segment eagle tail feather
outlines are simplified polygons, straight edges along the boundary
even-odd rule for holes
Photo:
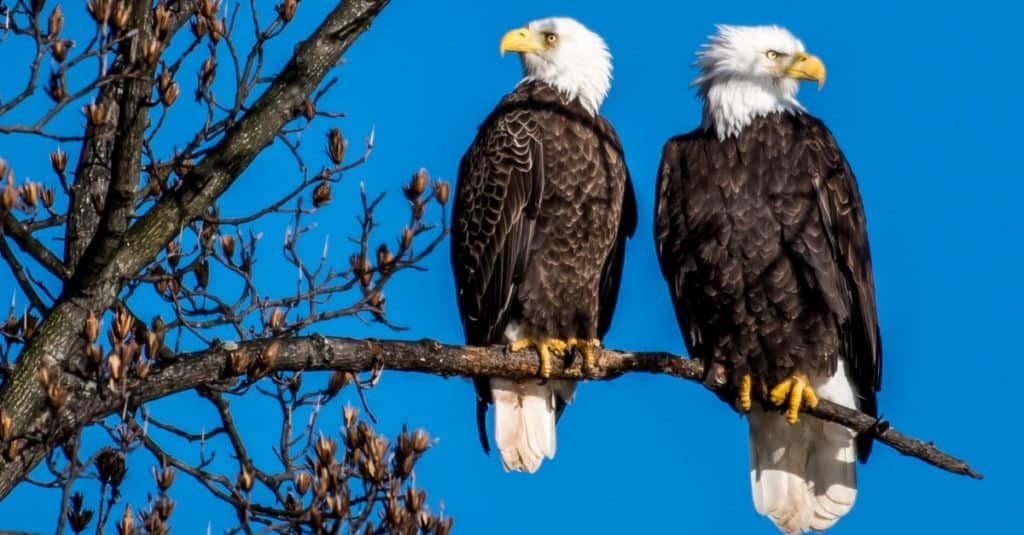
[[[766,412],[755,406],[748,415],[750,437],[751,481],[754,504],[759,513],[768,517],[786,534],[826,530],[852,509],[857,493],[856,470],[856,435],[846,427],[805,415],[795,424],[789,424],[778,412]],[[845,363],[840,359],[837,373],[820,381],[812,381],[819,397],[849,407],[857,407],[852,386],[846,375]]]
[[[494,378],[490,383],[495,410],[494,415],[494,430],[495,442],[506,470],[535,473],[545,458],[553,458],[556,451],[556,416],[557,396],[562,396],[567,387],[571,393],[572,381],[548,381],[544,384]]]

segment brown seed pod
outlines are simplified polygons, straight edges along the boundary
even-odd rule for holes
[[[47,31],[49,39],[54,39],[62,31],[64,24],[64,17],[61,5],[57,4],[48,18]]]
[[[237,486],[246,493],[252,490],[254,483],[254,479],[253,474],[249,471],[247,467],[243,467],[237,477]]]
[[[298,0],[284,0],[275,7],[279,17],[284,22],[289,22],[293,19],[298,7]]]
[[[406,197],[409,201],[416,201],[425,191],[430,182],[429,174],[425,168],[421,168],[414,174],[407,185],[403,187],[403,191]]]
[[[332,128],[328,134],[328,156],[335,165],[340,165],[344,159],[348,146],[348,142],[341,132],[339,128]]]
[[[402,232],[400,242],[400,252],[404,252],[410,249],[412,245],[415,235],[414,231],[410,227],[405,227]]]
[[[324,180],[314,189],[313,196],[313,205],[318,208],[329,203],[332,199],[332,191],[330,181]]]
[[[450,190],[448,182],[443,180],[435,180],[433,185],[434,193],[434,197],[440,204],[444,205],[448,202]]]
[[[87,343],[91,344],[95,343],[99,333],[100,322],[98,317],[94,311],[91,310],[87,312],[87,316],[84,323],[83,333]]]

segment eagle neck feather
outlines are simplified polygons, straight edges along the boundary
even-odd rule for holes
[[[776,80],[770,83],[758,79],[736,76],[717,77],[704,81],[700,86],[700,94],[704,102],[702,129],[714,130],[720,140],[737,136],[757,118],[780,112],[799,113],[805,111],[795,96],[797,87],[795,81],[787,79]]]

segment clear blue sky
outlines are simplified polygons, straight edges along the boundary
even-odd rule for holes
[[[1022,226],[1018,212],[1024,185],[1020,164],[1022,79],[1019,39],[1020,8],[984,2],[932,2],[926,9],[895,2],[622,2],[521,0],[517,2],[394,2],[351,50],[330,99],[349,116],[337,122],[355,142],[375,126],[378,144],[370,163],[347,177],[335,197],[354,197],[359,179],[373,192],[390,192],[383,216],[405,217],[398,186],[420,165],[450,180],[480,121],[521,76],[517,59],[498,56],[498,41],[505,31],[546,15],[571,15],[604,36],[614,56],[614,82],[602,111],[619,130],[637,189],[641,225],[629,245],[623,293],[606,346],[623,349],[684,351],[655,258],[651,234],[655,171],[663,141],[698,124],[700,107],[691,88],[693,53],[717,23],[785,25],[827,63],[830,78],[823,92],[805,84],[801,102],[831,127],[858,175],[867,210],[885,354],[881,412],[897,426],[966,458],[987,477],[979,482],[942,472],[881,445],[859,472],[861,492],[854,510],[832,533],[954,533],[1010,530],[1022,476],[1016,397],[1023,369],[1020,350]],[[435,506],[441,498],[461,533],[674,532],[773,533],[773,526],[754,512],[750,499],[746,422],[696,384],[636,374],[608,383],[582,385],[559,425],[558,455],[533,476],[504,473],[497,458],[484,456],[477,445],[472,386],[465,380],[388,373],[369,397],[383,432],[393,435],[403,424],[425,428],[440,441],[421,463],[416,476]],[[323,334],[462,340],[445,244],[428,262],[429,272],[403,274],[387,294],[391,320],[412,327],[399,335],[348,320],[322,325]],[[172,523],[181,534],[233,526],[234,514],[215,504],[188,496],[197,492],[181,475],[171,494],[180,501]],[[280,154],[262,158],[230,193],[224,211],[240,210],[283,182],[291,164]],[[22,489],[0,504],[0,527],[49,530],[52,514],[15,516],[54,503],[36,490]],[[337,202],[321,219],[321,234],[332,234],[332,256],[342,265],[348,254],[342,238],[352,232],[351,203]],[[271,446],[261,424],[264,407],[255,403],[239,415],[254,439]],[[147,461],[130,472],[125,493],[130,497],[152,488]],[[319,2],[303,2],[294,35],[306,34]],[[0,154],[7,158],[31,146],[0,137]],[[293,277],[268,257],[262,280]],[[166,416],[195,404],[187,398],[157,407]],[[268,229],[267,255],[276,255],[281,229]],[[13,284],[7,274],[0,275],[0,295],[8,295]],[[334,426],[340,406],[328,408]],[[267,60],[280,66],[282,50]],[[21,169],[40,165],[23,159]]]

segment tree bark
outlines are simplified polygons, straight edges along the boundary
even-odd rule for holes
[[[294,118],[302,102],[308,98],[349,47],[369,26],[390,0],[347,0],[334,7],[308,39],[298,45],[292,59],[245,115],[185,178],[180,189],[164,197],[124,234],[122,245],[107,260],[88,273],[76,273],[22,352],[13,373],[0,394],[0,404],[12,418],[15,435],[27,437],[40,436],[48,440],[30,441],[16,460],[0,464],[0,499],[6,496],[14,486],[72,431],[92,421],[81,416],[98,414],[96,407],[107,402],[96,395],[95,388],[68,375],[69,395],[66,407],[76,407],[54,414],[46,408],[46,394],[33,376],[40,367],[61,364],[70,358],[80,358],[82,327],[88,311],[102,312],[112,306],[127,279],[138,274],[176,235],[181,227],[201,214],[236,180],[261,151],[271,144],[284,125]],[[84,256],[78,264],[89,265],[90,260]]]

